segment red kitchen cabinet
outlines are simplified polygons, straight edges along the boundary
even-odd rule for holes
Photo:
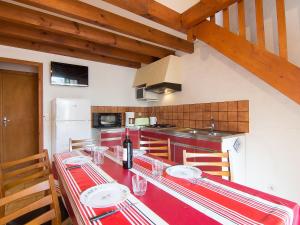
[[[139,148],[140,136],[140,130],[138,129],[129,129],[129,134],[130,140],[131,140],[133,145],[133,149],[137,149]],[[125,139],[125,130],[122,134],[122,142],[123,144],[123,140]]]
[[[119,145],[122,145],[122,135],[123,131],[121,129],[119,130],[107,130],[101,131],[100,136],[100,142],[102,146],[106,146],[111,148],[111,147]]]
[[[183,151],[198,153],[217,152],[224,152],[228,151],[230,155],[230,162],[231,180],[240,183],[245,183],[245,172],[244,168],[245,162],[245,138],[244,134],[240,134],[240,136],[221,138],[220,139],[207,137],[203,136],[203,140],[200,136],[199,138],[189,137],[175,133],[168,133],[157,129],[149,128],[145,128],[141,130],[141,140],[164,140],[170,137],[171,147],[171,160],[179,164],[183,164]],[[192,158],[188,161],[201,162],[207,162],[220,160],[222,159],[210,158],[211,157],[204,158]],[[203,166],[199,166],[200,169],[204,171],[218,171],[222,170],[222,167],[215,166],[213,167]]]
[[[183,151],[185,150],[189,153],[194,153],[195,151],[194,149],[181,146],[175,145],[174,146],[174,162],[181,164],[183,164]],[[190,160],[193,161],[195,160]]]
[[[142,130],[141,133],[141,139],[144,140],[165,140],[169,138],[171,142],[171,159],[175,162],[181,164],[183,163],[183,150],[186,150],[188,152],[194,153],[201,152],[221,152],[221,142],[215,142],[190,138],[180,137],[174,135],[170,135],[162,133],[160,133],[154,130],[146,129],[148,130]],[[206,158],[199,159],[201,158],[197,159],[192,159],[190,160],[198,162],[197,161],[201,160],[201,161],[205,160],[209,161],[212,159]]]
[[[105,130],[101,130],[100,135],[100,141],[101,145],[106,146],[111,148],[111,147],[119,145],[122,145],[125,138],[125,131],[124,127],[119,129]],[[129,129],[129,135],[131,140],[133,144],[133,148],[139,148],[140,135],[140,131],[136,129]]]

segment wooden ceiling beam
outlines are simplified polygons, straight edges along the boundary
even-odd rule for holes
[[[49,32],[15,24],[6,22],[4,21],[0,21],[0,33],[7,36],[15,37],[23,39],[32,41],[36,41],[49,44],[53,44],[72,48],[77,49],[98,55],[105,56],[122,59],[129,61],[138,62],[148,64],[157,60],[157,58],[140,54],[135,53],[128,51],[98,44],[92,42],[79,39]]]
[[[247,41],[244,37],[239,36],[209,21],[205,21],[193,28],[193,33],[197,38],[206,43],[234,61],[248,70],[264,81],[296,102],[300,105],[300,68],[280,57],[267,51],[267,50]]]
[[[108,28],[118,32],[155,43],[164,46],[185,52],[192,53],[194,49],[193,43],[175,36],[169,34],[148,26],[115,14],[77,0],[32,0],[16,0],[17,2],[21,2],[31,6],[39,7],[40,8],[63,15],[102,27]]]
[[[49,53],[78,58],[93,61],[110,64],[116,65],[133,68],[140,68],[141,64],[137,62],[132,62],[124,60],[103,56],[93,54],[70,48],[62,48],[61,46],[57,46],[46,44],[30,41],[20,39],[16,38],[13,38],[2,35],[0,35],[0,44],[14,47],[27,49],[32,50]]]
[[[181,14],[159,3],[154,0],[104,0],[104,1],[131,12],[166,26],[179,31],[182,32],[186,33],[186,30],[182,27],[181,22]]]
[[[236,2],[240,1],[238,0],[201,0],[201,1],[189,9],[187,10],[181,15],[182,25],[185,29],[188,29],[200,23],[209,17],[215,15],[217,12],[225,9]]]
[[[174,51],[157,46],[146,43],[110,32],[88,26],[80,24],[79,23],[54,16],[29,9],[12,4],[4,2],[0,2],[0,19],[10,22],[21,24],[28,26],[52,32],[71,36],[77,38],[91,41],[97,43],[127,50],[138,53],[157,57],[161,58],[175,53]]]

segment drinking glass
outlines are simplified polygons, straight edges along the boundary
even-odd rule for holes
[[[104,151],[94,151],[93,154],[93,162],[97,165],[102,165],[104,162]]]
[[[123,156],[123,150],[122,146],[114,146],[114,155],[118,160],[122,160]]]
[[[85,145],[84,149],[90,152],[94,151],[95,147],[95,144],[87,144],[89,145]]]
[[[157,160],[153,160],[152,163],[152,174],[155,176],[161,176],[163,174],[164,166],[163,161]]]
[[[143,196],[145,193],[147,189],[147,180],[144,178],[140,176],[136,175],[135,174],[132,178],[132,186],[134,194],[138,196]]]
[[[106,152],[109,148],[110,147],[98,145],[94,147],[94,151]]]

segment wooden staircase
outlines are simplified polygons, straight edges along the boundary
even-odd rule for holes
[[[257,40],[255,44],[246,39],[245,14],[245,9],[244,0],[239,1],[217,0],[220,2],[219,6],[222,7],[223,21],[223,26],[215,24],[215,15],[211,15],[209,20],[207,19],[197,24],[194,22],[201,19],[198,13],[201,7],[208,7],[210,0],[202,0],[202,1],[182,14],[182,23],[188,31],[188,40],[192,40],[198,39],[206,43],[234,61],[253,73],[260,78],[299,104],[300,104],[300,68],[296,66],[288,61],[285,11],[284,0],[274,0],[274,4],[276,3],[279,56],[266,50],[265,43],[264,21],[263,12],[263,0],[255,0],[256,16],[256,28]],[[237,17],[239,28],[238,34],[230,31],[229,7],[231,3],[239,5],[236,8],[238,16]]]

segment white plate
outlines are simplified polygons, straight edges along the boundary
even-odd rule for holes
[[[94,208],[102,208],[114,206],[126,200],[129,196],[130,192],[129,188],[123,185],[116,183],[108,183],[106,184],[98,185],[90,188],[81,193],[80,198],[80,202],[85,205]]]
[[[147,153],[145,152],[147,151],[143,150],[137,149],[133,149],[133,157],[136,157],[141,156]]]
[[[65,164],[80,165],[86,164],[86,163],[90,162],[91,158],[90,157],[82,156],[77,156],[69,158],[63,160],[62,162]]]
[[[199,169],[195,167],[182,165],[175,165],[177,166],[172,166],[166,169],[166,173],[171,176],[179,178],[187,179],[200,178],[202,173],[203,172]]]

